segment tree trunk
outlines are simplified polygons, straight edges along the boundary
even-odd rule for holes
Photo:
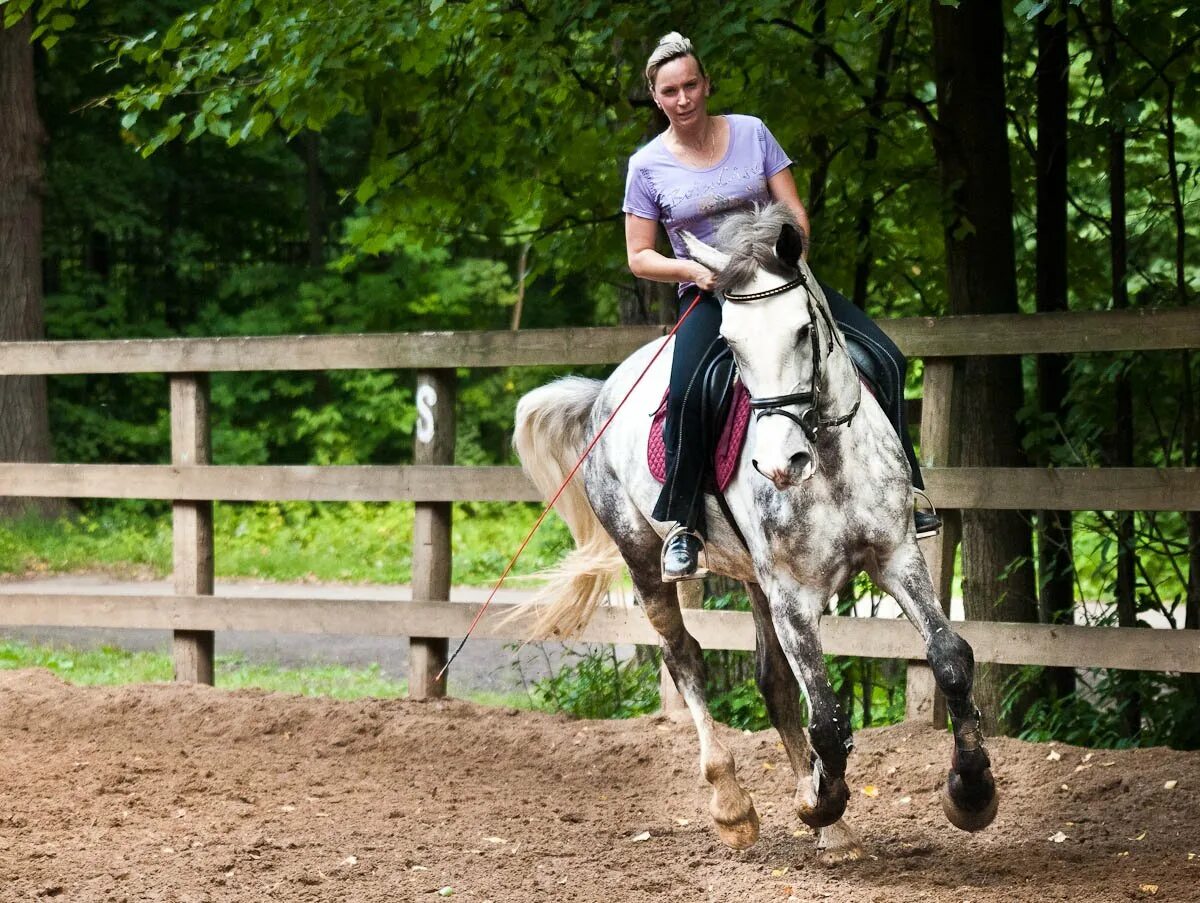
[[[1129,307],[1127,271],[1126,174],[1125,156],[1126,134],[1123,123],[1110,121],[1108,131],[1108,176],[1110,191],[1110,251],[1111,283],[1114,309],[1123,310]],[[1117,572],[1116,595],[1118,626],[1136,628],[1136,551],[1134,543],[1134,516],[1132,512],[1116,512],[1117,547]],[[1133,418],[1132,387],[1127,373],[1121,373],[1115,384],[1115,419],[1112,437],[1112,466],[1128,467],[1133,465]],[[1103,35],[1100,66],[1103,85],[1110,91],[1119,76],[1118,39],[1111,0],[1100,0]],[[1136,672],[1120,674],[1120,680],[1126,684],[1125,728],[1129,736],[1137,737],[1141,726],[1141,703]]]
[[[819,219],[825,205],[828,176],[831,155],[829,138],[822,132],[818,131],[810,137],[810,154],[814,167],[810,173],[807,206],[810,222],[812,225]],[[825,80],[828,63],[828,54],[822,45],[827,31],[827,19],[826,0],[814,0],[814,22],[813,29],[815,49],[812,56],[816,91],[823,90],[822,84]]]
[[[883,102],[889,92],[896,56],[894,52],[895,40],[901,13],[897,11],[889,18],[882,32],[871,99],[868,105],[869,118],[862,160],[869,180],[860,202],[856,226],[856,257],[852,301],[860,309],[865,310],[871,265],[873,261],[872,233],[876,202],[874,181],[868,177],[878,159],[880,126],[883,118]]]
[[[307,247],[309,266],[320,267],[325,263],[325,239],[327,228],[324,181],[320,166],[320,134],[309,129],[302,134],[306,179]]]
[[[1037,186],[1037,272],[1036,307],[1039,312],[1068,311],[1067,280],[1067,156],[1068,53],[1066,0],[1059,0],[1038,17]],[[1038,552],[1041,621],[1052,625],[1073,623],[1074,579],[1072,551],[1072,512],[1045,510],[1040,512]],[[1066,417],[1067,359],[1065,355],[1041,355],[1036,358],[1040,409],[1061,424]],[[1048,670],[1049,683],[1060,698],[1075,691],[1075,673],[1068,667]],[[1044,456],[1042,465],[1053,463]]]
[[[1010,313],[1018,311],[1012,218],[1013,202],[1010,173],[1003,74],[1004,25],[999,0],[974,0],[954,8],[931,0],[938,107],[934,139],[948,215],[945,232],[951,314]],[[1038,613],[1029,528],[1022,513],[1010,511],[966,511],[963,515],[964,606],[968,619],[1036,623]],[[961,454],[963,466],[1017,466],[1023,463],[1019,436],[1013,427],[1024,396],[1018,359],[1009,357],[971,357],[962,364],[963,408]],[[1019,701],[1006,715],[1001,710],[1005,681],[1015,670],[1010,666],[978,666],[975,695],[990,728],[1011,732],[1021,724],[1025,706]]]
[[[42,208],[43,174],[40,151],[47,137],[37,111],[30,17],[26,16],[11,28],[0,27],[0,151],[0,340],[30,341],[44,339],[42,263]],[[0,460],[10,462],[46,462],[52,459],[45,377],[1,377],[0,382]],[[0,515],[11,516],[30,511],[48,515],[62,511],[60,501],[9,497],[0,499]]]

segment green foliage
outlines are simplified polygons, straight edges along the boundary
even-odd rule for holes
[[[535,682],[530,695],[537,707],[566,713],[577,718],[628,718],[650,713],[659,708],[658,677],[660,660],[656,654],[643,660],[636,658],[620,661],[612,645],[588,645],[570,652],[571,660],[558,668],[552,675]]]
[[[1028,709],[1020,738],[1036,742],[1057,741],[1076,745],[1106,748],[1125,748],[1143,746],[1167,746],[1179,749],[1200,749],[1200,705],[1196,675],[1169,675],[1150,672],[1126,672],[1092,669],[1077,673],[1078,691],[1061,698],[1038,697]],[[1008,709],[1040,683],[1042,668],[1026,667],[1018,670],[1007,685],[1004,706]],[[1132,737],[1128,729],[1128,711],[1131,706],[1140,714],[1141,731]]]

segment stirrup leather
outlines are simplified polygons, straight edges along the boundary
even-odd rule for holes
[[[664,538],[660,555],[660,570],[662,582],[670,583],[703,578],[708,576],[707,559],[704,541],[697,531],[688,529],[685,525],[677,523],[667,534]],[[685,534],[694,538],[699,546],[696,555],[696,567],[691,573],[684,575],[668,574],[666,567],[666,554],[671,542],[681,534]]]

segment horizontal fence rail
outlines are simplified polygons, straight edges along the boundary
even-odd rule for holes
[[[345,369],[434,369],[439,368],[609,364],[619,362],[636,348],[666,334],[663,326],[504,331],[85,341],[0,342],[0,375],[34,375],[332,370]],[[879,323],[909,357],[927,357],[1178,350],[1200,347],[1200,315],[1189,309],[1146,310],[969,316],[886,320]]]
[[[442,601],[410,602],[189,595],[24,594],[0,594],[4,623],[16,626],[73,626],[208,631],[260,631],[314,634],[462,637],[478,609],[478,604]],[[955,628],[971,643],[977,662],[1141,670],[1151,662],[1155,670],[1200,673],[1200,632],[985,622],[955,622]],[[906,620],[826,616],[821,621],[822,644],[826,654],[894,659],[924,659],[925,649],[919,634]],[[684,610],[684,621],[703,648],[752,651],[756,640],[752,616],[747,612]],[[639,607],[602,606],[576,639],[585,642],[655,645],[659,638]],[[474,636],[517,641],[528,638],[533,615],[528,605],[500,602],[489,607]]]
[[[407,501],[426,502],[487,501],[542,502],[542,497],[518,467],[429,465],[329,466],[219,466],[24,464],[0,463],[0,494],[49,497],[248,501]],[[955,509],[1022,509],[1183,511],[1200,509],[1200,468],[987,468],[945,467],[924,469],[928,490],[942,508]]]

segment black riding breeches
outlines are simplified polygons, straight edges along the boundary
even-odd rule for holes
[[[711,466],[705,446],[703,423],[702,375],[708,361],[722,349],[724,343],[718,340],[721,321],[721,306],[713,294],[692,288],[680,298],[679,315],[683,314],[699,294],[700,300],[675,334],[667,412],[664,424],[664,437],[667,456],[665,482],[652,515],[656,520],[684,524],[704,535],[706,529],[703,500],[704,479]]]
[[[703,485],[711,464],[705,443],[701,380],[707,363],[724,348],[718,340],[722,310],[714,294],[691,289],[680,300],[680,316],[700,294],[696,307],[676,332],[670,378],[670,391],[664,429],[667,456],[666,480],[651,516],[662,522],[681,523],[705,536]],[[841,294],[822,284],[831,312],[844,334],[865,347],[877,360],[884,398],[878,399],[900,439],[912,472],[913,485],[922,490],[924,486],[907,425],[903,395],[907,361],[891,339],[868,317]]]

